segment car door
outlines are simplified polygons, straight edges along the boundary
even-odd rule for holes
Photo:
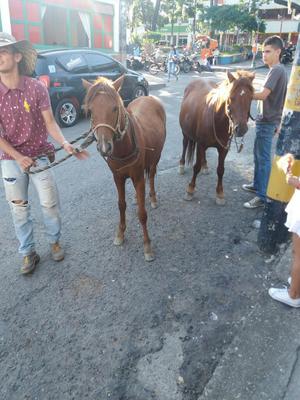
[[[95,81],[99,76],[104,77],[113,81],[120,77],[124,73],[126,74],[127,70],[115,60],[108,56],[104,55],[100,53],[94,53],[90,52],[85,54],[86,59],[90,69],[90,76],[89,81]],[[129,85],[128,78],[125,74],[125,79],[122,88],[120,92],[122,99],[126,101],[129,96]]]

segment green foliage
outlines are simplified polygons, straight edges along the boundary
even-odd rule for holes
[[[140,46],[140,48],[142,44],[142,40],[140,36],[136,34],[132,34],[130,37],[130,43],[136,45]]]
[[[211,20],[211,29],[214,30],[224,31],[239,29],[239,31],[245,32],[258,31],[258,26],[256,18],[254,14],[249,13],[248,6],[240,5],[225,5],[221,7],[215,6],[205,9],[204,8],[204,13],[201,17],[201,21],[206,21]],[[265,29],[265,25],[263,21],[259,21],[259,31],[264,33]]]

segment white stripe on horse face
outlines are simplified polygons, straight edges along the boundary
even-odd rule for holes
[[[240,91],[240,96],[243,96],[245,93],[246,92],[242,89],[241,93]]]
[[[106,153],[106,145],[104,135],[102,135],[102,147],[101,145],[102,149],[102,152],[105,153]]]

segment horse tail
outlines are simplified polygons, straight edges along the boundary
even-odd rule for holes
[[[197,143],[191,139],[188,140],[187,151],[187,162],[188,164],[192,164],[193,162],[195,150]]]

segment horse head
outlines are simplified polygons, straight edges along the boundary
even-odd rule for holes
[[[86,113],[90,113],[91,117],[91,127],[97,142],[97,150],[105,157],[110,156],[113,151],[115,140],[121,140],[126,132],[128,127],[128,117],[123,105],[122,99],[118,93],[122,86],[124,80],[124,76],[122,76],[113,82],[108,79],[102,77],[95,81],[93,84],[85,80],[82,80],[84,86],[87,91],[84,104]]]
[[[255,74],[250,72],[244,71],[237,71],[237,75],[235,76],[231,73],[227,71],[227,85],[229,90],[228,95],[226,99],[226,105],[225,111],[229,119],[233,134],[234,134],[238,137],[244,136],[248,129],[248,121],[250,114],[250,109],[254,91],[252,84]]]

